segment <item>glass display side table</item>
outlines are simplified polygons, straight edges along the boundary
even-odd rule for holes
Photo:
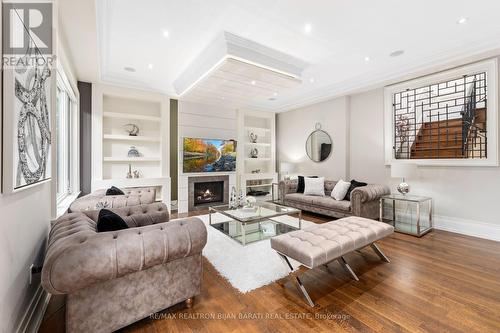
[[[412,195],[390,194],[380,198],[380,205],[379,220],[382,222],[389,222],[394,226],[395,231],[420,237],[433,229],[432,212],[432,198],[428,197]]]

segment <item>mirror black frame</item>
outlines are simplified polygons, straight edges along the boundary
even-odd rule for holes
[[[333,145],[333,141],[330,135],[325,131],[321,129],[321,124],[317,123],[315,127],[315,130],[310,133],[306,140],[305,147],[306,154],[310,160],[316,163],[320,163],[326,161],[332,155]],[[322,160],[315,161],[310,155],[308,151],[308,143],[311,138],[314,134],[319,132],[321,132],[325,134],[328,138],[330,142],[330,150],[328,156],[327,156]]]

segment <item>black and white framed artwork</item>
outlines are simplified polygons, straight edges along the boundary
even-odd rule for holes
[[[33,54],[26,57],[32,60],[13,68],[5,68],[3,79],[3,113],[4,127],[3,146],[4,150],[3,173],[3,190],[8,193],[13,192],[48,181],[51,177],[51,75],[51,71],[47,62],[42,55],[37,54],[34,48]]]

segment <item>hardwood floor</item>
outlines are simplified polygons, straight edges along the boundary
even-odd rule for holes
[[[155,319],[145,319],[125,328],[124,332],[323,332],[331,331],[346,332],[500,332],[500,243],[441,231],[433,231],[421,238],[396,233],[378,243],[385,253],[392,260],[390,264],[383,262],[368,247],[360,253],[351,253],[346,258],[360,279],[357,283],[336,263],[329,265],[334,274],[324,269],[308,271],[301,275],[302,280],[316,304],[315,308],[309,307],[296,287],[291,281],[284,286],[274,283],[246,294],[238,293],[204,258],[203,293],[195,298],[193,308],[187,309],[184,303],[176,305],[158,314]],[[64,332],[64,298],[56,295],[51,301],[40,329],[43,333]],[[304,213],[304,219],[319,223],[332,219]]]

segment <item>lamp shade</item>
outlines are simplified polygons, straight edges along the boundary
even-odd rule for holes
[[[417,177],[418,173],[417,165],[416,164],[404,163],[395,163],[391,165],[391,177],[396,178],[413,178]]]
[[[285,173],[291,173],[295,171],[295,165],[291,163],[287,162],[281,162],[280,165],[280,172]]]

